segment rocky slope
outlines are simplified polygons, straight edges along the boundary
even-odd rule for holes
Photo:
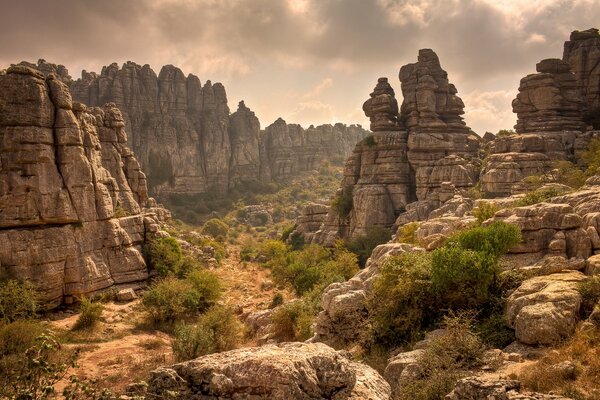
[[[148,278],[148,271],[141,254],[141,245],[157,228],[158,217],[164,217],[167,212],[156,207],[154,200],[148,197],[146,178],[133,154],[126,144],[127,138],[121,113],[112,103],[89,109],[82,104],[73,102],[68,87],[52,72],[46,77],[38,71],[23,65],[10,67],[0,78],[0,243],[0,270],[2,274],[36,282],[45,301],[51,306],[71,297],[91,293],[114,285],[135,284]]]
[[[262,132],[256,115],[241,101],[236,112],[230,115],[225,89],[222,84],[207,81],[203,86],[198,77],[191,74],[186,77],[180,69],[170,65],[164,66],[158,75],[147,65],[142,66],[128,61],[120,68],[116,63],[103,68],[100,74],[83,71],[82,78],[70,83],[74,99],[91,106],[114,102],[122,112],[129,130],[129,141],[147,175],[151,189],[155,194],[196,194],[209,192],[224,193],[239,183],[257,181],[267,182],[284,180],[289,177],[317,168],[325,159],[339,158],[344,159],[349,155],[354,145],[369,133],[357,126],[325,125],[303,129],[299,125],[287,124],[280,118]],[[44,62],[40,68],[49,69]]]

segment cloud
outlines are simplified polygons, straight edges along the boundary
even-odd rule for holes
[[[516,121],[516,115],[512,113],[511,106],[511,102],[516,96],[516,90],[482,91],[476,90],[466,94],[462,97],[465,104],[465,119],[471,127],[479,127],[485,125],[487,131],[495,133],[502,129],[512,129]],[[475,130],[481,137],[486,131],[481,131]]]
[[[333,79],[331,78],[325,78],[318,84],[305,93],[300,97],[303,99],[312,99],[317,97],[321,95],[325,90],[330,89],[333,85]]]
[[[521,76],[534,71],[535,64],[543,58],[561,57],[563,44],[573,29],[586,29],[600,22],[600,0],[406,0],[62,0],[21,0],[4,2],[0,16],[0,67],[23,60],[35,61],[40,58],[66,65],[75,77],[81,69],[99,71],[103,65],[131,60],[143,64],[149,63],[157,72],[163,64],[173,64],[206,80],[223,81],[233,101],[244,98],[262,120],[268,121],[297,111],[299,102],[317,101],[332,106],[337,112],[296,112],[296,118],[328,118],[332,115],[345,119],[355,114],[379,76],[388,76],[397,93],[401,93],[397,76],[400,65],[416,61],[418,49],[428,47],[436,51],[450,79],[457,87],[467,106],[467,123],[477,131],[494,130],[498,119],[487,111],[492,103],[502,115],[510,115],[510,102],[499,105],[474,94],[516,91]],[[327,76],[336,86],[325,87],[311,98],[307,94]],[[300,93],[297,99],[282,99],[287,92]],[[305,125],[324,121],[298,120]]]

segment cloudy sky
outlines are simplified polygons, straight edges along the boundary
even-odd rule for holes
[[[515,120],[510,104],[516,93],[520,78],[535,71],[535,63],[544,58],[561,57],[563,44],[572,30],[597,27],[600,22],[600,0],[231,0],[1,0],[0,5],[0,69],[20,60],[35,61],[39,58],[66,65],[73,77],[79,77],[82,69],[99,72],[103,65],[131,60],[140,64],[150,64],[157,73],[163,64],[172,64],[205,80],[220,81],[225,85],[233,112],[241,99],[255,111],[263,127],[279,117],[304,125],[337,122],[369,124],[360,109],[379,76],[388,76],[401,101],[398,71],[402,65],[415,61],[420,48],[434,48],[466,106],[466,123],[479,133],[513,127]]]

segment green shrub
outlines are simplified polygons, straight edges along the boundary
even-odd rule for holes
[[[302,341],[306,340],[312,336],[312,329],[313,315],[304,302],[300,301],[293,301],[277,309],[274,313],[271,320],[272,324],[272,334],[277,340],[284,341]]]
[[[202,228],[202,233],[208,235],[212,236],[213,238],[226,237],[228,232],[229,227],[226,223],[221,220],[217,218],[212,218],[205,223]]]
[[[385,227],[375,226],[367,229],[366,235],[356,237],[347,241],[346,246],[351,252],[355,253],[358,257],[359,264],[361,267],[365,265],[367,260],[376,246],[388,242],[391,238],[391,231]]]
[[[419,241],[417,237],[417,230],[419,229],[420,223],[418,222],[412,222],[406,224],[399,228],[397,233],[398,239],[397,239],[399,243],[404,243],[416,245],[419,245]]]
[[[472,321],[469,317],[452,315],[444,319],[444,334],[433,338],[424,352],[418,363],[421,374],[417,379],[411,380],[401,385],[396,395],[396,399],[407,400],[417,399],[422,400],[442,400],[452,389],[458,380],[469,374],[468,370],[483,365],[484,347],[478,336],[471,331],[470,325]]]
[[[250,241],[244,242],[240,250],[240,259],[243,261],[251,261],[255,259],[258,255],[258,248],[256,244]]]
[[[514,330],[507,327],[506,319],[502,308],[496,312],[490,315],[477,323],[475,328],[482,341],[487,345],[493,348],[503,348],[516,340]]]
[[[518,244],[521,240],[521,234],[520,230],[517,226],[500,221],[497,221],[485,227],[475,227],[458,233],[449,240],[450,243],[455,242],[459,244],[462,248],[472,250],[485,252],[491,255],[496,259],[507,252],[510,248]]]
[[[144,247],[144,253],[149,264],[153,268],[157,271],[159,275],[163,277],[175,272],[178,264],[182,257],[182,251],[176,239],[172,237],[164,237],[151,240]]]
[[[206,287],[204,283],[212,281],[212,278],[205,279],[204,271],[195,271],[185,280],[170,277],[164,278],[152,285],[148,291],[143,294],[142,303],[145,309],[149,314],[153,322],[158,324],[175,322],[205,311],[216,299],[214,298],[215,292],[214,287]],[[194,276],[197,272],[199,276]]]
[[[80,314],[74,325],[72,329],[75,330],[80,330],[93,328],[101,318],[103,307],[102,303],[98,302],[94,302],[86,297],[82,297],[80,304]]]
[[[424,328],[434,323],[437,312],[431,293],[431,257],[429,253],[411,252],[397,256],[391,257],[384,262],[379,275],[374,282],[372,290],[367,301],[367,307],[372,330],[373,339],[377,343],[390,348],[419,338]]]
[[[577,189],[583,186],[587,178],[585,172],[580,169],[574,164],[566,160],[561,160],[553,162],[553,170],[551,173],[551,181],[557,183],[566,185],[572,188]]]
[[[279,240],[269,239],[271,240],[266,240],[259,245],[257,255],[260,256],[264,256],[268,261],[276,259],[282,257],[289,251],[289,247],[283,242]]]
[[[230,350],[237,347],[241,339],[243,329],[241,324],[230,308],[219,306],[214,306],[199,317],[195,325],[185,324],[178,326],[175,331],[175,337],[172,343],[173,353],[177,361],[184,361],[196,358],[200,356]]]
[[[269,309],[272,309],[277,307],[283,304],[284,303],[284,299],[282,294],[280,292],[276,292],[278,293],[275,293],[271,302],[269,306]]]
[[[557,188],[552,187],[546,188],[543,187],[538,189],[528,192],[524,197],[518,200],[514,204],[514,206],[519,207],[532,205],[540,203],[550,199],[550,198],[558,196],[565,192]]]
[[[0,281],[0,322],[9,323],[21,319],[27,319],[36,317],[39,305],[39,294],[35,285],[29,281],[21,282],[10,279]]]
[[[193,271],[186,276],[186,281],[192,284],[193,287],[198,296],[197,304],[200,311],[207,309],[218,301],[221,297],[223,289],[222,284],[218,276],[213,273],[206,270],[199,269]]]
[[[477,220],[478,225],[480,225],[489,218],[493,217],[495,213],[501,209],[498,205],[490,202],[481,202],[477,208],[473,209],[472,214]]]
[[[13,361],[8,362],[8,357],[14,356],[21,357],[27,349],[34,345],[37,338],[47,330],[37,321],[31,320],[18,320],[13,322],[4,324],[0,324],[0,375],[9,369],[10,365]]]
[[[498,137],[509,136],[515,134],[515,131],[511,129],[510,130],[504,129],[500,130],[499,130],[496,135]]]
[[[580,308],[580,312],[583,318],[587,318],[592,312],[594,308],[600,299],[600,276],[595,275],[588,278],[582,282],[578,284],[578,290],[581,295],[582,299],[581,307]]]
[[[353,207],[353,187],[349,186],[342,189],[341,194],[338,195],[333,199],[331,204],[332,208],[336,210],[340,218],[344,219],[348,217]]]
[[[281,240],[282,242],[286,242],[288,239],[291,233],[296,229],[297,225],[293,224],[294,225],[289,225],[284,228],[281,235]]]

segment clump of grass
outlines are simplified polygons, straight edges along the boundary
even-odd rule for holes
[[[80,304],[80,314],[78,318],[73,326],[72,330],[76,331],[81,330],[94,328],[100,320],[103,311],[103,307],[102,303],[93,301],[86,297],[82,297]]]

